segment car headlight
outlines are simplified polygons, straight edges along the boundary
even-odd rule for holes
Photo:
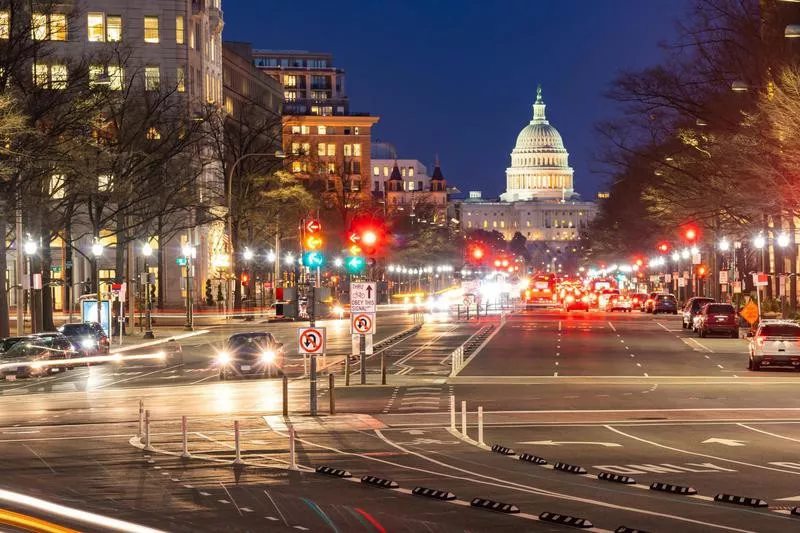
[[[29,366],[34,370],[38,370],[42,368],[42,363],[38,362],[34,362]]]
[[[338,305],[337,305],[333,307],[333,313],[341,318],[342,317],[344,313],[344,309],[342,306]]]
[[[85,349],[91,349],[95,347],[97,342],[93,339],[89,338],[81,340],[81,347]]]
[[[226,352],[221,352],[217,354],[217,360],[219,364],[223,365],[227,365],[230,361],[230,355]]]
[[[267,350],[262,353],[262,362],[269,364],[274,363],[276,358],[276,354],[275,352],[271,350]]]

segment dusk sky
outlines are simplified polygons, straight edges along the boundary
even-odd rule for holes
[[[224,39],[252,42],[254,48],[303,50],[333,53],[335,65],[346,70],[351,110],[381,116],[372,139],[394,143],[401,158],[419,159],[430,166],[438,152],[445,177],[462,191],[482,190],[485,196],[496,196],[505,189],[505,171],[518,133],[530,120],[537,82],[542,84],[548,119],[562,134],[575,174],[575,189],[589,200],[603,187],[606,177],[592,172],[599,143],[593,125],[616,114],[615,105],[601,96],[619,70],[653,65],[662,57],[658,42],[674,40],[676,22],[684,13],[690,0],[472,0],[409,0],[390,2],[383,0],[352,0],[340,3],[310,0],[301,3],[228,0],[223,5],[225,20]]]

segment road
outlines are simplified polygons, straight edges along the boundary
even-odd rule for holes
[[[330,371],[336,375],[335,414],[328,414],[331,396],[326,375],[319,381],[319,417],[309,417],[309,382],[297,356],[289,387],[290,417],[283,418],[280,380],[218,381],[212,362],[215,345],[238,327],[213,329],[184,341],[184,361],[174,366],[113,368],[110,364],[76,369],[62,376],[0,384],[6,407],[0,414],[0,441],[5,487],[64,505],[171,531],[544,531],[562,531],[570,527],[542,520],[541,513],[587,519],[596,531],[614,531],[621,526],[648,532],[787,531],[800,528],[800,518],[790,512],[800,501],[800,400],[795,392],[800,375],[790,371],[748,372],[746,339],[694,338],[674,316],[565,312],[542,309],[465,323],[441,315],[429,316],[417,333],[386,345],[368,361],[367,385],[359,386],[358,364],[352,365],[351,387],[344,387],[342,356],[351,342],[345,324],[329,323]],[[412,327],[411,317],[397,315],[379,323],[379,336],[385,338]],[[449,354],[464,343],[476,345],[458,375],[450,376]],[[150,450],[136,438],[140,400],[151,415]],[[518,506],[520,513],[504,513],[469,507],[474,497]],[[441,490],[457,496],[450,502],[411,494],[415,486]],[[359,482],[364,474],[395,481],[399,488],[379,488]],[[713,501],[716,494],[748,497],[760,507]],[[290,346],[296,324],[268,325]],[[235,468],[234,420],[239,422],[243,468]],[[182,458],[181,416],[187,416],[190,459]],[[350,472],[350,479],[312,472],[320,464]],[[653,482],[692,489],[688,495],[649,489]],[[289,427],[296,431],[296,470],[290,469]],[[597,479],[599,472],[626,476],[637,483],[627,484]],[[479,443],[477,407],[484,410],[483,445]],[[517,459],[522,451],[544,459],[545,465]],[[493,443],[515,450],[512,456],[488,450]],[[488,338],[473,342],[473,335],[492,325]],[[387,385],[380,385],[380,358],[387,368]],[[468,409],[466,433],[462,426],[461,401]],[[450,397],[456,402],[455,429],[451,424]]]

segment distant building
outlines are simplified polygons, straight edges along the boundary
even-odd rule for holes
[[[425,180],[409,181],[408,176],[404,177],[397,161],[393,164],[390,176],[384,183],[384,190],[380,192],[384,199],[386,212],[392,214],[406,214],[413,217],[423,217],[425,222],[442,225],[447,222],[448,195],[447,184],[437,159],[433,173],[429,178],[424,171],[424,165],[416,161],[421,167]],[[415,165],[403,166],[403,168],[415,174],[414,169]],[[411,177],[422,177],[418,174]]]

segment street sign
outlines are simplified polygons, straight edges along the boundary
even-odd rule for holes
[[[701,256],[701,254],[699,253],[694,253],[696,254],[692,254],[692,264],[694,265],[698,265],[702,263]]]
[[[686,287],[687,283],[685,282],[687,282],[686,278],[681,277],[681,278],[678,279],[678,287]]]
[[[767,274],[763,273],[753,273],[752,275],[754,284],[758,287],[768,286],[768,278]]]
[[[38,289],[36,290],[42,289],[42,274],[40,273],[34,273],[33,276],[33,289]]]
[[[351,334],[373,334],[375,331],[376,322],[374,313],[355,313],[351,315]]]
[[[719,273],[719,283],[722,284],[727,284],[728,282],[728,271],[726,270],[721,270]]]
[[[742,282],[740,281],[734,281],[733,286],[733,293],[736,294],[741,294],[742,292]]]
[[[187,261],[185,257],[177,257],[176,260],[176,264],[180,266],[185,266],[187,265]]]
[[[376,313],[376,306],[377,294],[375,282],[360,282],[356,283],[351,283],[350,292],[350,306],[351,314],[366,313]]]
[[[326,345],[326,328],[322,327],[300,327],[298,330],[298,350],[300,354],[310,354],[315,355],[324,353]]]
[[[665,283],[671,283],[672,281],[672,275],[670,274],[665,274]]]
[[[759,316],[758,307],[755,302],[751,301],[741,310],[740,314],[746,321],[752,325],[758,320]]]

